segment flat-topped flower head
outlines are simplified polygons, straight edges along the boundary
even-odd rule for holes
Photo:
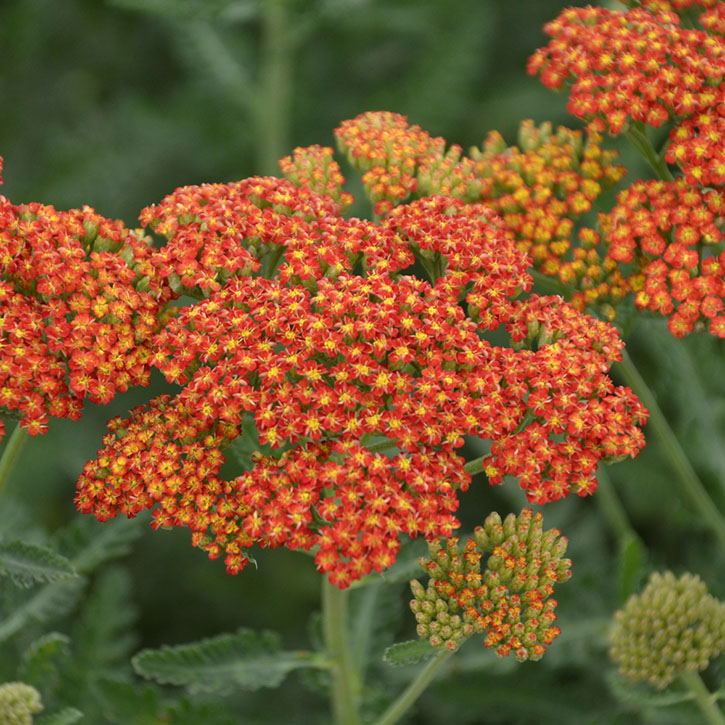
[[[588,6],[566,9],[544,28],[552,40],[530,58],[528,70],[532,74],[539,74],[543,83],[552,88],[569,87],[570,96],[568,108],[571,113],[592,123],[595,128],[618,135],[633,122],[658,127],[668,121],[712,110],[722,99],[722,80],[725,73],[725,50],[721,38],[703,31],[681,27],[679,17],[674,11],[663,10],[654,14],[642,8],[635,8],[626,12]]]
[[[494,648],[501,658],[513,653],[518,661],[539,660],[560,632],[554,611],[558,603],[550,597],[554,592],[554,584],[567,581],[571,575],[571,561],[563,557],[568,542],[557,529],[543,530],[541,514],[525,508],[518,517],[511,513],[504,521],[494,511],[461,548],[456,537],[429,542],[429,558],[422,557],[419,563],[430,578],[426,587],[416,580],[410,581],[414,597],[410,605],[418,623],[418,636],[429,639],[432,646],[455,650],[473,633],[485,635],[484,646]]]
[[[34,435],[46,432],[48,416],[78,419],[85,397],[96,403],[106,403],[133,385],[147,385],[150,373],[151,338],[164,322],[166,303],[174,296],[155,268],[150,240],[137,231],[126,229],[121,222],[106,219],[88,207],[63,212],[39,203],[15,205],[0,196],[0,408],[19,416],[23,427]]]
[[[104,518],[154,507],[155,526],[185,525],[192,529],[192,540],[212,557],[223,556],[229,572],[236,573],[248,563],[252,546],[315,549],[317,566],[339,587],[393,563],[403,536],[448,537],[457,526],[458,490],[466,490],[471,478],[458,451],[467,435],[493,440],[487,471],[492,484],[516,475],[532,500],[540,502],[593,491],[596,463],[639,452],[645,412],[628,389],[615,388],[605,374],[622,347],[613,327],[591,320],[558,298],[515,299],[531,286],[527,257],[490,208],[450,197],[433,196],[397,206],[380,222],[341,217],[334,190],[323,184],[314,163],[330,166],[327,152],[299,150],[291,161],[295,183],[268,178],[179,189],[141,217],[170,241],[155,257],[171,283],[203,292],[203,301],[182,309],[155,338],[152,362],[182,392],[134,412],[129,421],[114,421],[98,457],[84,468],[77,496],[78,508]],[[227,450],[242,435],[256,435],[267,450],[230,482],[220,477]],[[484,335],[499,328],[511,337],[513,347],[493,346]],[[429,272],[430,282],[407,274],[417,260]]]
[[[659,689],[667,687],[680,673],[703,671],[710,661],[725,652],[725,604],[708,594],[706,584],[697,576],[687,573],[679,577],[668,571],[661,574],[656,572],[651,575],[646,586],[640,594],[632,595],[616,614],[611,636],[610,656],[623,676],[634,681],[647,681]]]

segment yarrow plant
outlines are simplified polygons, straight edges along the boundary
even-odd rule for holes
[[[430,660],[397,699],[390,697],[373,714],[379,724],[398,722],[447,659],[475,633],[500,656],[539,661],[559,634],[553,587],[573,575],[564,537],[530,507],[503,517],[492,511],[464,542],[459,511],[468,488],[516,480],[530,506],[596,494],[604,465],[636,457],[645,445],[643,429],[650,414],[660,434],[674,436],[625,352],[617,314],[627,304],[665,316],[675,338],[703,329],[725,338],[725,267],[721,85],[725,60],[722,3],[702,2],[701,29],[684,28],[680,15],[694,3],[661,1],[626,10],[574,7],[545,27],[552,41],[532,56],[528,69],[550,87],[569,89],[569,110],[588,124],[581,130],[522,122],[516,147],[495,131],[468,154],[394,112],[368,112],[342,122],[334,133],[338,149],[360,176],[372,215],[351,216],[355,201],[331,147],[299,147],[279,162],[282,175],[181,187],[140,212],[140,230],[104,218],[88,207],[63,213],[42,204],[14,204],[0,196],[0,406],[21,421],[7,445],[3,472],[17,453],[17,430],[44,434],[50,417],[79,418],[84,398],[100,405],[159,371],[172,389],[110,422],[99,452],[81,470],[74,499],[78,510],[103,522],[151,511],[153,528],[188,527],[192,543],[236,575],[253,562],[255,549],[285,548],[310,554],[323,578],[323,653],[279,652],[276,639],[243,631],[188,647],[141,653],[133,660],[137,673],[161,682],[224,689],[206,678],[204,666],[235,659],[265,673],[266,680],[235,670],[236,686],[277,685],[291,668],[325,669],[336,723],[362,723],[362,669],[352,661],[346,611],[350,591],[398,579],[413,539],[424,538],[429,555],[418,560],[430,581],[409,581],[419,641],[396,644],[385,655],[390,664]],[[618,192],[613,208],[602,209],[601,195],[621,182],[627,171],[604,145],[604,134],[627,134],[659,178],[637,180]],[[669,450],[684,487],[720,541],[725,541],[725,525],[675,439]],[[670,128],[663,149],[654,150],[647,126]],[[630,387],[615,384],[609,374],[617,364]],[[13,555],[23,560],[39,554],[16,546]]]

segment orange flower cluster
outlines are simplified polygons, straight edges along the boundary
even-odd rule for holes
[[[417,126],[410,126],[404,116],[370,112],[345,122],[336,133],[341,146],[356,165],[375,181],[372,200],[385,197],[385,205],[376,208],[388,212],[398,202],[410,194],[420,197],[442,195],[484,204],[497,212],[521,249],[532,257],[535,267],[545,275],[555,277],[575,289],[574,303],[582,310],[586,304],[617,302],[630,291],[625,280],[611,261],[605,262],[591,243],[572,248],[571,239],[576,219],[591,209],[593,203],[603,190],[615,185],[625,173],[625,168],[615,163],[617,152],[601,150],[601,135],[589,129],[586,134],[561,127],[553,134],[550,123],[535,127],[532,121],[523,121],[519,134],[519,146],[508,147],[498,132],[491,132],[481,148],[472,148],[470,157],[462,156],[460,147],[454,145],[446,152],[444,139],[430,137]],[[398,194],[387,185],[398,184],[386,171],[390,166],[407,169],[406,194]],[[484,211],[482,218],[491,221]]]
[[[570,84],[569,112],[591,122],[594,128],[616,134],[626,129],[628,124],[640,122],[657,128],[668,121],[705,113],[719,105],[722,98],[722,81],[725,74],[725,49],[721,39],[701,30],[681,28],[676,12],[664,11],[654,14],[638,7],[624,13],[603,8],[587,6],[566,9],[544,29],[553,39],[530,58],[528,69],[531,74],[540,74],[542,83],[552,88],[559,88],[566,83]]]
[[[180,189],[147,214],[171,236],[165,261],[188,259],[198,264],[188,283],[208,285],[207,299],[182,310],[155,339],[153,362],[170,381],[185,386],[175,399],[161,399],[126,422],[115,421],[98,457],[87,465],[79,481],[78,507],[104,518],[156,506],[156,525],[189,525],[195,542],[213,557],[223,554],[230,573],[245,567],[251,545],[317,549],[317,565],[339,586],[393,563],[401,535],[448,536],[456,525],[457,491],[466,489],[471,479],[456,451],[467,434],[495,440],[489,469],[521,476],[530,498],[539,502],[593,490],[591,474],[598,461],[639,452],[644,411],[629,389],[615,388],[605,374],[622,347],[613,328],[586,318],[556,297],[517,303],[512,298],[530,287],[527,258],[493,221],[491,211],[450,198],[432,197],[401,206],[380,223],[341,218],[331,197],[275,179],[252,179],[245,182]],[[219,477],[225,449],[251,426],[281,457],[257,457],[251,469],[229,483]],[[242,242],[231,271],[204,257],[226,243],[227,236]],[[517,349],[496,347],[480,333],[507,324]],[[428,265],[434,285],[403,273],[417,256]],[[267,276],[243,277],[255,263]]]
[[[673,11],[681,13],[695,7],[714,9],[721,0],[624,0],[624,3],[629,6],[639,5],[644,9],[654,13],[668,11]]]
[[[555,583],[567,581],[571,575],[571,561],[563,557],[568,541],[556,528],[543,533],[541,514],[525,508],[518,517],[511,513],[503,522],[495,512],[488,517],[484,525],[476,528],[473,539],[468,538],[462,551],[455,536],[450,538],[443,545],[438,539],[429,543],[429,559],[421,558],[420,565],[431,577],[426,589],[416,580],[410,581],[414,599],[409,603],[418,623],[418,636],[428,638],[434,647],[443,647],[454,651],[473,633],[485,634],[485,645],[496,649],[498,655],[504,657],[513,652],[518,661],[541,659],[546,649],[560,633],[554,612],[557,602],[551,598]],[[485,571],[481,573],[482,554],[488,554]]]
[[[339,165],[333,158],[333,149],[329,147],[322,147],[318,145],[307,147],[301,147],[295,148],[292,155],[282,158],[279,162],[280,168],[284,176],[298,187],[306,187],[319,194],[324,194],[332,197],[338,205],[342,214],[346,211],[354,200],[352,195],[342,189],[345,179],[341,172]]]
[[[656,311],[669,318],[668,327],[674,336],[683,337],[708,321],[710,333],[725,338],[725,236],[721,228],[725,210],[725,196],[722,191],[689,186],[683,177],[674,182],[640,181],[618,195],[617,204],[610,213],[600,217],[600,225],[609,247],[609,255],[619,263],[632,264],[632,283],[637,292],[634,300],[638,308]]]
[[[624,166],[614,164],[617,152],[601,150],[601,134],[588,130],[585,141],[582,132],[559,127],[554,135],[550,124],[544,123],[538,129],[531,120],[521,123],[519,135],[520,148],[515,146],[508,147],[498,132],[491,132],[480,150],[475,148],[470,151],[476,162],[476,172],[483,182],[479,199],[495,209],[519,243],[519,247],[530,254],[537,269],[547,276],[558,277],[567,284],[585,289],[591,288],[598,279],[590,261],[584,265],[575,248],[573,261],[568,257],[575,220],[590,209],[602,191],[615,185],[625,174]],[[604,275],[602,279],[608,286],[606,292],[617,290],[622,280]]]
[[[475,181],[469,160],[461,174],[460,166],[460,147],[454,146],[445,155],[445,140],[439,137],[435,138],[416,125],[411,126],[405,116],[388,112],[366,112],[353,119],[345,121],[334,131],[338,146],[356,170],[363,172],[362,180],[368,197],[373,202],[375,215],[382,216],[416,192],[419,186],[419,174],[426,181],[421,195],[429,195],[434,193],[458,196],[465,192],[468,184]]]
[[[147,385],[150,372],[151,338],[163,322],[165,305],[173,293],[160,279],[152,262],[152,249],[148,239],[120,224],[102,217],[89,208],[64,212],[38,203],[15,205],[0,195],[0,408],[21,417],[21,424],[33,436],[47,431],[48,416],[79,419],[84,397],[95,403],[106,403],[132,385]],[[5,431],[0,421],[0,435]]]

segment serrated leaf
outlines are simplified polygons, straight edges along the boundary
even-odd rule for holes
[[[324,661],[319,655],[302,651],[281,651],[279,647],[279,636],[271,632],[257,633],[251,630],[241,629],[235,633],[221,635],[194,643],[172,647],[165,646],[158,650],[143,650],[132,659],[133,666],[138,674],[161,683],[185,686],[191,693],[208,692],[223,694],[240,689],[253,691],[261,688],[278,686],[289,672],[298,668],[324,666]]]
[[[34,721],[38,725],[72,725],[83,718],[83,713],[75,708],[71,707],[67,707],[54,713],[50,713]]]
[[[394,644],[386,650],[383,656],[383,660],[387,663],[393,666],[402,666],[417,663],[429,659],[440,652],[430,644],[428,640],[418,639]]]
[[[66,581],[54,582],[45,585],[36,591],[31,596],[20,603],[0,624],[0,642],[13,636],[29,623],[33,621],[42,622],[66,614],[74,608],[80,597],[86,581],[83,577]]]
[[[68,559],[45,547],[17,540],[8,542],[0,542],[0,576],[9,576],[17,586],[27,588],[38,582],[47,582],[77,576],[76,572]]]

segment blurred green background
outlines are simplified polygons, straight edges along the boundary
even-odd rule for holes
[[[134,225],[140,210],[181,185],[232,180],[259,173],[276,173],[275,160],[300,144],[333,145],[332,131],[340,122],[366,110],[391,110],[463,147],[481,143],[488,131],[496,128],[513,144],[520,119],[578,125],[566,112],[566,97],[548,90],[524,72],[528,55],[546,41],[541,26],[568,4],[555,0],[312,0],[8,0],[0,4],[0,153],[5,159],[3,193],[15,203],[37,201],[67,208],[88,204],[106,216]],[[479,644],[466,646],[456,684],[436,689],[418,710],[417,722],[492,722],[635,722],[601,685],[606,619],[618,605],[617,556],[611,534],[596,501],[576,499],[545,509],[545,525],[560,527],[569,538],[576,578],[559,592],[562,638],[540,664],[501,663]],[[307,619],[319,606],[319,582],[311,559],[285,551],[261,552],[258,564],[234,578],[189,545],[188,531],[153,532],[148,526],[125,564],[130,571],[139,647],[180,643],[245,626],[280,630],[286,647],[308,646]],[[725,386],[723,342],[704,337],[675,342],[657,320],[635,326],[629,349],[660,398],[666,413],[691,450],[695,467],[722,503]],[[28,441],[6,497],[5,516],[27,517],[27,531],[54,530],[76,517],[72,501],[77,474],[101,443],[106,419],[148,399],[149,390],[135,389],[103,409],[88,404],[82,422],[52,421],[49,435]],[[653,552],[651,566],[698,572],[723,597],[723,557],[678,494],[655,438],[648,434],[649,447],[638,460],[613,467],[610,472],[638,533]],[[326,705],[293,675],[282,698],[274,693],[240,697],[237,704],[249,713],[238,722],[254,722],[255,707],[279,708],[279,722],[319,722]],[[514,485],[491,489],[478,479],[462,500],[464,529],[479,524],[491,510],[518,511],[525,501]],[[408,617],[400,632],[413,637],[413,617]],[[167,387],[155,376],[153,394]],[[592,621],[602,624],[592,639]]]

